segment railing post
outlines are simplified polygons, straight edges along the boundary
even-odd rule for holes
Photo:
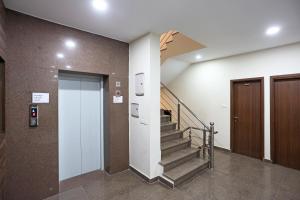
[[[189,145],[191,148],[192,142],[192,128],[190,126],[189,131]]]
[[[177,123],[178,127],[178,130],[180,130],[180,102],[178,102],[177,107],[177,112],[178,110],[177,115],[178,113],[177,119],[178,125]]]
[[[206,137],[207,139],[206,134],[206,130],[203,130],[203,156],[204,160],[206,157]]]
[[[214,124],[212,121],[210,124],[210,145],[209,143],[210,149],[210,168],[214,168]]]

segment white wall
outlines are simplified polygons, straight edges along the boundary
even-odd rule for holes
[[[230,149],[230,80],[235,79],[258,77],[264,77],[265,101],[265,158],[270,160],[270,83],[270,76],[276,75],[296,73],[300,73],[300,43],[290,45],[262,51],[236,56],[191,65],[184,73],[174,80],[168,85],[174,93],[178,95],[189,106],[196,112],[201,119],[208,123],[212,121],[215,122],[216,130],[220,132],[216,137],[215,145],[225,148]]]
[[[160,158],[160,58],[159,35],[151,34],[147,34],[147,35],[131,43],[129,49],[129,110],[131,110],[131,103],[139,103],[140,118],[131,117],[131,113],[129,113],[129,148],[130,166],[134,168],[149,178],[153,178],[161,174],[161,168],[159,164]],[[145,92],[144,96],[135,96],[135,73],[145,73],[145,81],[144,86]]]
[[[169,83],[173,80],[177,78],[190,64],[186,62],[172,58],[168,58],[161,66],[161,82],[165,83],[163,84],[167,84]]]

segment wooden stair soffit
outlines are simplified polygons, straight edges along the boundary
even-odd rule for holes
[[[180,33],[176,31],[168,31],[170,32],[163,33],[160,38],[160,49],[161,51],[167,49],[167,43],[169,43],[173,41],[176,34]]]
[[[172,30],[162,34],[160,38],[160,43],[161,59],[161,63],[162,63],[169,58],[197,50],[197,49],[201,49],[205,47],[204,45],[192,39],[177,31]]]

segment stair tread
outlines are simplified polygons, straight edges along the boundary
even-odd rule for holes
[[[183,131],[176,129],[178,130],[165,131],[161,132],[161,137],[165,137],[175,134],[181,133]]]
[[[164,166],[165,165],[167,165],[173,162],[181,159],[186,157],[199,151],[200,151],[199,149],[195,148],[185,148],[187,149],[180,150],[163,157],[160,163],[160,164]]]
[[[166,123],[161,123],[161,126],[165,126],[177,124],[176,122],[164,122]]]
[[[200,167],[208,163],[208,160],[204,160],[200,158],[194,158],[190,160],[164,173],[163,175],[169,178],[174,181],[175,181],[184,176],[195,170]]]
[[[161,150],[164,150],[169,148],[174,147],[178,145],[186,143],[190,141],[190,139],[188,138],[184,138],[186,139],[179,138],[181,139],[177,139],[165,142],[161,144]]]

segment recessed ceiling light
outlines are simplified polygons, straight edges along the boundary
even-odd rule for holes
[[[196,54],[196,59],[199,60],[203,58],[203,56],[199,54],[197,56]]]
[[[106,11],[108,8],[108,3],[104,0],[93,0],[92,3],[93,7],[97,10],[102,11]]]
[[[60,53],[57,53],[56,57],[57,55],[57,58],[63,59],[61,58],[64,58],[64,54]]]
[[[278,34],[281,30],[281,27],[279,26],[271,26],[273,27],[269,27],[266,31],[266,33],[265,31],[266,35],[270,36]]]
[[[72,40],[67,40],[65,43],[66,47],[71,48],[72,49],[76,47],[76,43]]]
[[[69,65],[66,66],[67,69],[71,69],[72,67]]]

